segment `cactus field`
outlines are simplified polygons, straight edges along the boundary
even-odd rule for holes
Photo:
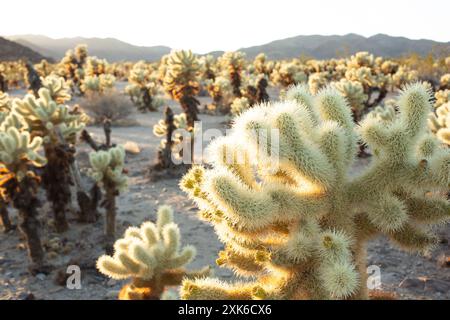
[[[0,300],[291,300],[450,300],[450,50],[432,51],[427,56],[412,52],[401,56],[383,56],[362,50],[320,60],[298,52],[295,58],[275,58],[263,52],[248,54],[242,50],[201,54],[191,50],[174,49],[158,58],[114,61],[92,54],[90,46],[80,42],[59,59],[0,59]]]

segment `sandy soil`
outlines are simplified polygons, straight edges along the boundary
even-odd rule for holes
[[[48,261],[55,267],[50,274],[40,274],[32,277],[27,271],[27,258],[25,249],[19,232],[0,233],[0,299],[113,299],[123,282],[107,279],[95,270],[95,259],[103,253],[101,248],[103,219],[93,224],[78,224],[74,215],[69,215],[70,230],[63,234],[55,233],[50,223],[50,211],[47,203],[41,209],[41,218],[43,227],[42,238],[48,252],[57,251],[56,255]],[[174,209],[176,222],[180,225],[183,243],[196,245],[198,252],[197,257],[190,267],[195,268],[207,265],[213,266],[215,275],[225,280],[234,278],[228,269],[218,268],[215,264],[217,252],[223,248],[210,225],[196,219],[196,208],[193,204],[179,188],[177,179],[162,180],[152,183],[145,175],[149,165],[154,161],[159,141],[152,133],[152,127],[162,116],[162,110],[154,113],[141,114],[136,112],[131,116],[138,121],[139,126],[113,128],[112,139],[114,143],[121,144],[130,141],[137,143],[141,149],[141,154],[127,156],[127,168],[129,172],[129,190],[118,197],[118,236],[130,225],[137,225],[146,220],[154,220],[156,208],[161,204],[170,204]],[[442,266],[439,261],[446,255],[450,255],[450,226],[440,229],[442,242],[431,254],[425,257],[404,253],[392,246],[383,238],[375,239],[368,248],[368,264],[380,267],[382,288],[397,294],[400,299],[450,299],[450,268]],[[69,289],[57,283],[65,273],[67,265],[78,264],[82,272],[82,289]],[[224,123],[227,119],[221,116],[212,116],[200,114],[204,128],[218,128],[224,131]],[[87,155],[90,150],[86,144],[79,144],[77,158],[81,169],[87,167]],[[88,130],[99,140],[103,139],[102,128],[89,126]],[[370,160],[362,159],[356,165],[355,170],[358,170]],[[176,112],[180,112],[178,105],[172,101],[166,101]],[[16,224],[18,218],[11,208],[11,215]],[[201,98],[202,104],[207,103],[209,98]],[[24,92],[18,91],[13,94],[20,96]]]

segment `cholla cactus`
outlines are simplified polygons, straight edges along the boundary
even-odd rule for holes
[[[0,91],[0,123],[3,121],[10,111],[11,109],[11,101],[8,94]]]
[[[304,83],[308,81],[308,77],[299,63],[293,61],[291,62],[283,62],[279,63],[277,67],[275,67],[271,75],[272,81],[276,84],[280,85],[285,88],[297,84]]]
[[[106,73],[107,65],[108,67],[108,62],[104,59],[100,59],[94,56],[90,57],[87,57],[85,71],[86,76],[94,77],[95,76],[99,76]]]
[[[86,45],[79,45],[75,47],[75,50],[68,50],[65,55],[62,59],[60,63],[60,69],[59,74],[63,76],[66,81],[68,81],[71,86],[73,93],[77,87],[81,94],[82,93],[81,89],[82,81],[85,75],[84,68],[88,54]]]
[[[436,92],[435,95],[435,99],[436,99],[435,103],[435,107],[437,108],[446,103],[450,102],[450,90],[446,89],[448,90],[441,90]]]
[[[167,70],[164,79],[164,86],[166,91],[176,100],[180,102],[181,106],[186,114],[187,116],[188,124],[192,129],[194,126],[194,122],[198,120],[198,106],[200,103],[196,97],[199,91],[199,63],[197,57],[190,51],[173,51],[168,58],[167,63]]]
[[[120,146],[104,151],[91,152],[89,157],[92,168],[89,172],[90,176],[95,180],[98,185],[104,189],[105,193],[105,201],[104,205],[106,210],[105,235],[105,249],[108,254],[112,252],[113,246],[115,240],[116,220],[116,196],[127,188],[127,178],[124,174],[125,170],[124,168],[125,154],[123,147]]]
[[[241,74],[245,64],[245,54],[241,52],[237,51],[238,52],[227,52],[222,55],[218,60],[219,65],[221,65],[222,69],[227,73],[230,80],[231,85],[233,89],[233,93],[235,97],[241,97],[241,86],[242,76]]]
[[[367,101],[367,96],[364,92],[364,89],[361,83],[357,81],[350,81],[346,79],[342,79],[338,82],[332,83],[332,86],[336,88],[341,94],[341,95],[345,97],[353,112],[354,119],[358,122],[361,118],[361,114],[365,106],[365,102]]]
[[[194,259],[196,251],[194,246],[186,246],[180,250],[180,232],[178,227],[173,221],[173,210],[168,206],[159,206],[157,213],[157,222],[145,222],[139,227],[129,227],[126,231],[124,237],[116,241],[114,245],[114,256],[103,255],[97,260],[97,267],[100,272],[114,279],[124,279],[131,278],[132,282],[123,287],[119,295],[119,300],[159,300],[167,287],[180,285],[183,279],[206,276],[210,273],[208,267],[198,271],[187,271],[184,266]]]
[[[385,122],[388,124],[393,121],[394,121],[398,114],[395,109],[394,105],[390,104],[386,104],[385,106],[378,106],[373,109],[368,115],[367,113],[367,117],[375,118],[377,121],[381,122]]]
[[[310,89],[311,93],[316,94],[323,88],[328,85],[328,76],[327,78],[328,73],[326,72],[317,72],[319,73],[314,73],[309,76],[308,81],[308,85]]]
[[[209,94],[213,100],[213,106],[208,107],[211,109],[218,110],[225,114],[229,112],[230,101],[232,98],[232,89],[230,81],[226,77],[222,76],[218,76],[213,80],[207,80],[206,85]]]
[[[39,179],[32,169],[44,166],[47,160],[39,154],[42,143],[42,138],[38,137],[32,137],[28,131],[28,127],[24,119],[12,111],[2,123],[0,129],[0,205],[4,206],[7,203],[12,202],[13,206],[18,210],[20,221],[19,227],[25,238],[30,259],[32,263],[29,269],[33,272],[40,271],[44,265],[44,254],[39,235],[39,226],[38,213],[37,208],[41,205],[36,195]],[[8,221],[5,222],[7,212],[2,212],[3,225],[7,228]]]
[[[103,94],[107,91],[113,89],[115,85],[115,77],[109,74],[100,74],[99,76],[93,75],[95,76],[88,76],[84,77],[84,79],[80,88],[83,93],[94,94]]]
[[[8,84],[5,73],[6,69],[5,65],[2,63],[0,63],[0,92],[6,92],[8,89]]]
[[[50,75],[46,77],[41,77],[42,88],[43,87],[48,89],[51,97],[57,104],[62,104],[70,100],[71,96],[69,92],[70,86],[66,82],[63,77],[58,77],[54,75]]]
[[[62,232],[68,229],[65,213],[68,209],[71,198],[71,194],[70,185],[73,183],[70,171],[70,167],[74,159],[75,149],[69,143],[75,143],[77,135],[86,125],[82,122],[86,119],[83,114],[72,112],[67,105],[59,104],[53,100],[49,89],[45,88],[41,88],[38,93],[39,97],[37,100],[33,95],[28,95],[22,100],[16,99],[13,103],[13,111],[23,117],[28,125],[30,131],[35,135],[42,137],[44,142],[44,150],[48,163],[44,170],[43,177],[43,185],[46,190],[48,200],[52,203],[55,220],[55,226],[58,232]]]
[[[444,74],[440,79],[440,90],[450,89],[450,74]]]
[[[429,92],[420,84],[415,84],[404,89],[398,101],[400,111],[398,117],[388,125],[375,119],[367,119],[358,127],[353,123],[350,109],[343,97],[332,88],[324,89],[315,97],[254,107],[236,119],[231,135],[216,141],[211,147],[212,169],[194,168],[182,179],[181,186],[197,203],[202,217],[212,222],[219,237],[225,244],[225,249],[219,256],[217,263],[232,269],[239,275],[251,276],[250,281],[227,284],[214,279],[184,280],[180,295],[185,299],[294,299],[367,298],[365,244],[372,237],[383,234],[406,250],[423,252],[438,241],[428,226],[448,220],[450,216],[450,204],[445,195],[450,181],[450,150],[439,148],[435,138],[427,133],[426,122],[431,105]],[[358,134],[374,151],[373,163],[356,176],[349,174],[357,148]],[[280,137],[271,134],[270,129],[276,129]]]
[[[159,107],[163,105],[163,101],[158,95],[159,92],[157,84],[157,79],[151,76],[151,73],[147,65],[142,60],[134,65],[127,80],[131,83],[125,88],[125,92],[130,96],[132,102],[137,106],[139,110],[143,112],[150,111],[156,111]]]
[[[214,81],[216,77],[216,73],[214,57],[211,55],[205,55],[207,56],[202,56],[199,60],[200,65],[202,74],[201,78],[206,80],[210,80]]]
[[[240,97],[242,98],[235,98],[232,104],[231,105],[231,113],[234,115],[238,115],[242,113],[251,107],[249,100],[245,97]]]
[[[44,59],[39,63],[34,65],[34,67],[37,72],[42,79],[42,77],[44,78],[51,75],[54,68],[54,66],[49,64],[50,63],[46,60]]]
[[[187,117],[185,113],[174,115],[172,110],[170,107],[166,107],[164,114],[165,118],[160,120],[153,128],[154,135],[158,137],[162,137],[159,148],[157,162],[153,167],[155,170],[173,169],[174,167],[173,157],[182,157],[182,149],[180,146],[183,140],[183,133],[176,130],[184,130],[184,132],[188,132],[189,127],[187,123]],[[176,153],[178,148],[178,154],[173,154]]]
[[[41,87],[42,85],[41,80],[38,73],[36,71],[33,66],[30,62],[26,62],[28,63],[25,63],[25,77],[28,88],[29,91],[34,93],[35,96],[38,96],[38,91]]]
[[[429,126],[433,133],[436,134],[437,138],[450,147],[450,103],[448,102],[436,108],[435,113],[431,113],[428,120]]]

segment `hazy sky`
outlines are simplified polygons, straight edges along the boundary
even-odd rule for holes
[[[0,35],[41,34],[55,38],[80,36],[87,37],[113,37],[137,45],[165,45],[175,48],[189,48],[199,53],[215,50],[235,50],[239,48],[261,44],[274,40],[297,35],[323,34],[321,35],[356,33],[366,36],[382,33],[415,39],[424,38],[442,41],[450,41],[450,27],[449,22],[450,0],[311,0],[307,1],[293,0],[126,0],[78,0],[66,1],[44,0],[13,0],[0,3]]]

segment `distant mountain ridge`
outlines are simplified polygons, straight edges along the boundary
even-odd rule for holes
[[[72,49],[79,44],[84,44],[88,45],[89,55],[96,56],[100,58],[104,58],[111,62],[126,60],[131,61],[143,60],[154,61],[159,60],[162,56],[170,52],[171,48],[163,46],[154,46],[150,47],[136,46],[119,40],[114,38],[85,38],[81,37],[54,39],[49,37],[38,35],[19,35],[7,37],[11,40],[28,47],[44,55],[49,56],[56,60],[60,60],[65,54],[68,49]]]
[[[319,59],[326,59],[353,54],[359,51],[368,51],[376,56],[397,57],[407,54],[414,53],[425,55],[434,50],[446,50],[450,54],[450,42],[439,42],[425,39],[413,40],[403,37],[395,37],[383,34],[378,34],[367,38],[356,34],[348,34],[343,36],[334,35],[330,36],[313,35],[307,36],[298,36],[275,41],[262,45],[239,49],[246,53],[249,58],[253,58],[260,52],[264,52],[270,59],[285,59],[297,57],[301,55],[309,56]]]
[[[369,37],[365,37],[355,34],[348,34],[343,36],[335,35],[326,36],[320,35],[298,36],[284,39],[276,40],[266,44],[238,49],[247,54],[248,59],[252,59],[258,54],[263,52],[271,59],[287,59],[298,57],[302,55],[319,59],[326,59],[353,54],[359,51],[368,51],[378,56],[397,57],[414,52],[424,56],[433,50],[440,50],[447,51],[450,55],[450,42],[440,42],[424,39],[414,40],[403,37],[395,37],[383,34],[379,34]],[[158,60],[164,55],[170,52],[170,48],[166,46],[137,46],[112,38],[84,38],[80,37],[55,39],[39,35],[16,35],[8,38],[45,56],[51,57],[56,60],[60,60],[68,49],[74,48],[78,44],[88,44],[89,54],[104,58],[111,62],[124,60],[133,61],[141,60],[154,61]],[[224,51],[215,51],[210,53],[216,57],[221,55]]]
[[[38,62],[45,58],[44,56],[28,47],[7,39],[0,37],[0,61],[9,61],[22,59],[28,61],[34,62]]]

